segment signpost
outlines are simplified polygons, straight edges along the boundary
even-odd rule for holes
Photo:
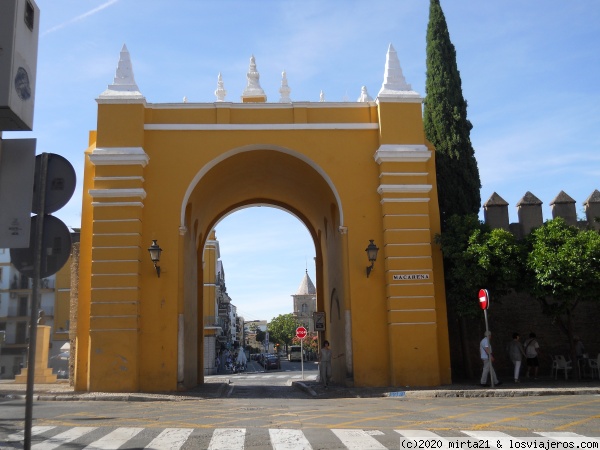
[[[480,308],[483,310],[485,323],[486,335],[488,339],[490,347],[491,349],[491,343],[489,335],[489,330],[487,313],[490,303],[489,292],[485,289],[480,289],[478,295]],[[491,387],[494,388],[494,381],[495,375],[490,354],[489,356],[490,360],[489,359],[490,369],[490,375]]]
[[[314,330],[315,331],[325,331],[325,312],[314,312],[313,314]]]
[[[307,331],[305,327],[303,326],[298,326],[296,330],[296,337],[301,340],[301,364],[302,380],[304,380],[303,362],[304,358],[303,340],[307,335]]]
[[[60,220],[50,215],[66,204],[74,192],[76,180],[74,168],[64,157],[55,154],[43,153],[36,157],[34,176],[32,210],[36,215],[31,220],[29,248],[14,248],[10,250],[11,261],[22,274],[32,279],[32,296],[29,325],[28,364],[25,413],[24,448],[31,448],[31,438],[36,347],[38,311],[40,306],[40,279],[56,273],[66,262],[71,250],[70,230]]]

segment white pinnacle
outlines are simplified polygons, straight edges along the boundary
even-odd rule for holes
[[[388,48],[385,67],[384,80],[381,88],[378,94],[378,98],[385,97],[399,97],[403,98],[410,97],[414,97],[419,98],[419,94],[412,90],[411,85],[407,84],[401,68],[398,56],[392,44],[390,43]]]
[[[224,87],[224,83],[220,72],[218,75],[218,83],[217,88],[214,93],[217,98],[218,103],[219,102],[223,102],[225,99],[227,92]]]
[[[254,55],[252,55],[250,59],[249,69],[247,75],[247,85],[242,94],[242,98],[261,98],[266,102],[266,95],[260,85],[259,81],[260,75],[256,68],[256,64]]]
[[[104,99],[118,99],[122,98],[133,99],[144,99],[135,81],[129,52],[125,44],[124,44],[121,50],[119,60],[114,79],[112,84],[108,86],[107,90],[102,93],[99,98]]]
[[[281,86],[279,90],[281,96],[279,100],[280,103],[291,103],[292,101],[290,97],[291,88],[289,87],[285,70],[282,73],[282,77]]]
[[[361,90],[361,94],[357,101],[358,102],[368,102],[373,101],[373,98],[368,94],[366,86],[362,86]]]

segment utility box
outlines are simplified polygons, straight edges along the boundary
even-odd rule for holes
[[[33,127],[34,108],[40,13],[39,9],[33,0],[0,0],[0,131],[30,131]]]

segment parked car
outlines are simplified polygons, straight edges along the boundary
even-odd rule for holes
[[[281,368],[280,361],[278,356],[274,354],[268,354],[267,356],[266,354],[264,366],[266,370],[275,369],[279,369]]]

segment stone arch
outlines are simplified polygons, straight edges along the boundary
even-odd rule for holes
[[[218,223],[232,213],[243,208],[263,205],[282,209],[294,216],[304,224],[314,243],[317,262],[316,284],[318,297],[327,302],[323,293],[329,291],[331,287],[343,290],[342,255],[339,250],[342,246],[331,233],[326,241],[322,239],[327,224],[342,223],[340,198],[332,182],[320,168],[306,157],[288,149],[254,145],[226,152],[227,157],[220,157],[204,165],[190,184],[184,197],[185,203],[182,207],[182,229],[193,229],[193,235],[186,240],[187,244],[197,248],[195,261],[188,259],[192,256],[189,252],[185,264],[198,269],[196,281],[184,276],[184,317],[198,317],[195,330],[188,330],[194,326],[193,320],[184,318],[184,338],[180,345],[184,350],[182,371],[185,385],[192,386],[201,381],[203,371],[203,333],[202,329],[205,293],[202,289],[201,270],[204,264],[204,249],[213,229],[218,229]],[[339,314],[334,319],[328,333],[344,335],[346,327],[345,318]],[[185,268],[186,275],[191,272]]]
[[[206,163],[197,173],[189,185],[182,200],[181,207],[181,225],[184,226],[185,220],[185,213],[188,206],[191,195],[198,184],[207,173],[223,161],[238,154],[255,150],[270,150],[290,155],[304,162],[315,170],[325,181],[330,188],[336,200],[332,205],[332,209],[337,207],[339,214],[339,223],[344,224],[344,215],[340,196],[333,182],[327,173],[319,165],[302,153],[284,147],[267,144],[253,144],[235,148],[221,154],[217,157]]]

